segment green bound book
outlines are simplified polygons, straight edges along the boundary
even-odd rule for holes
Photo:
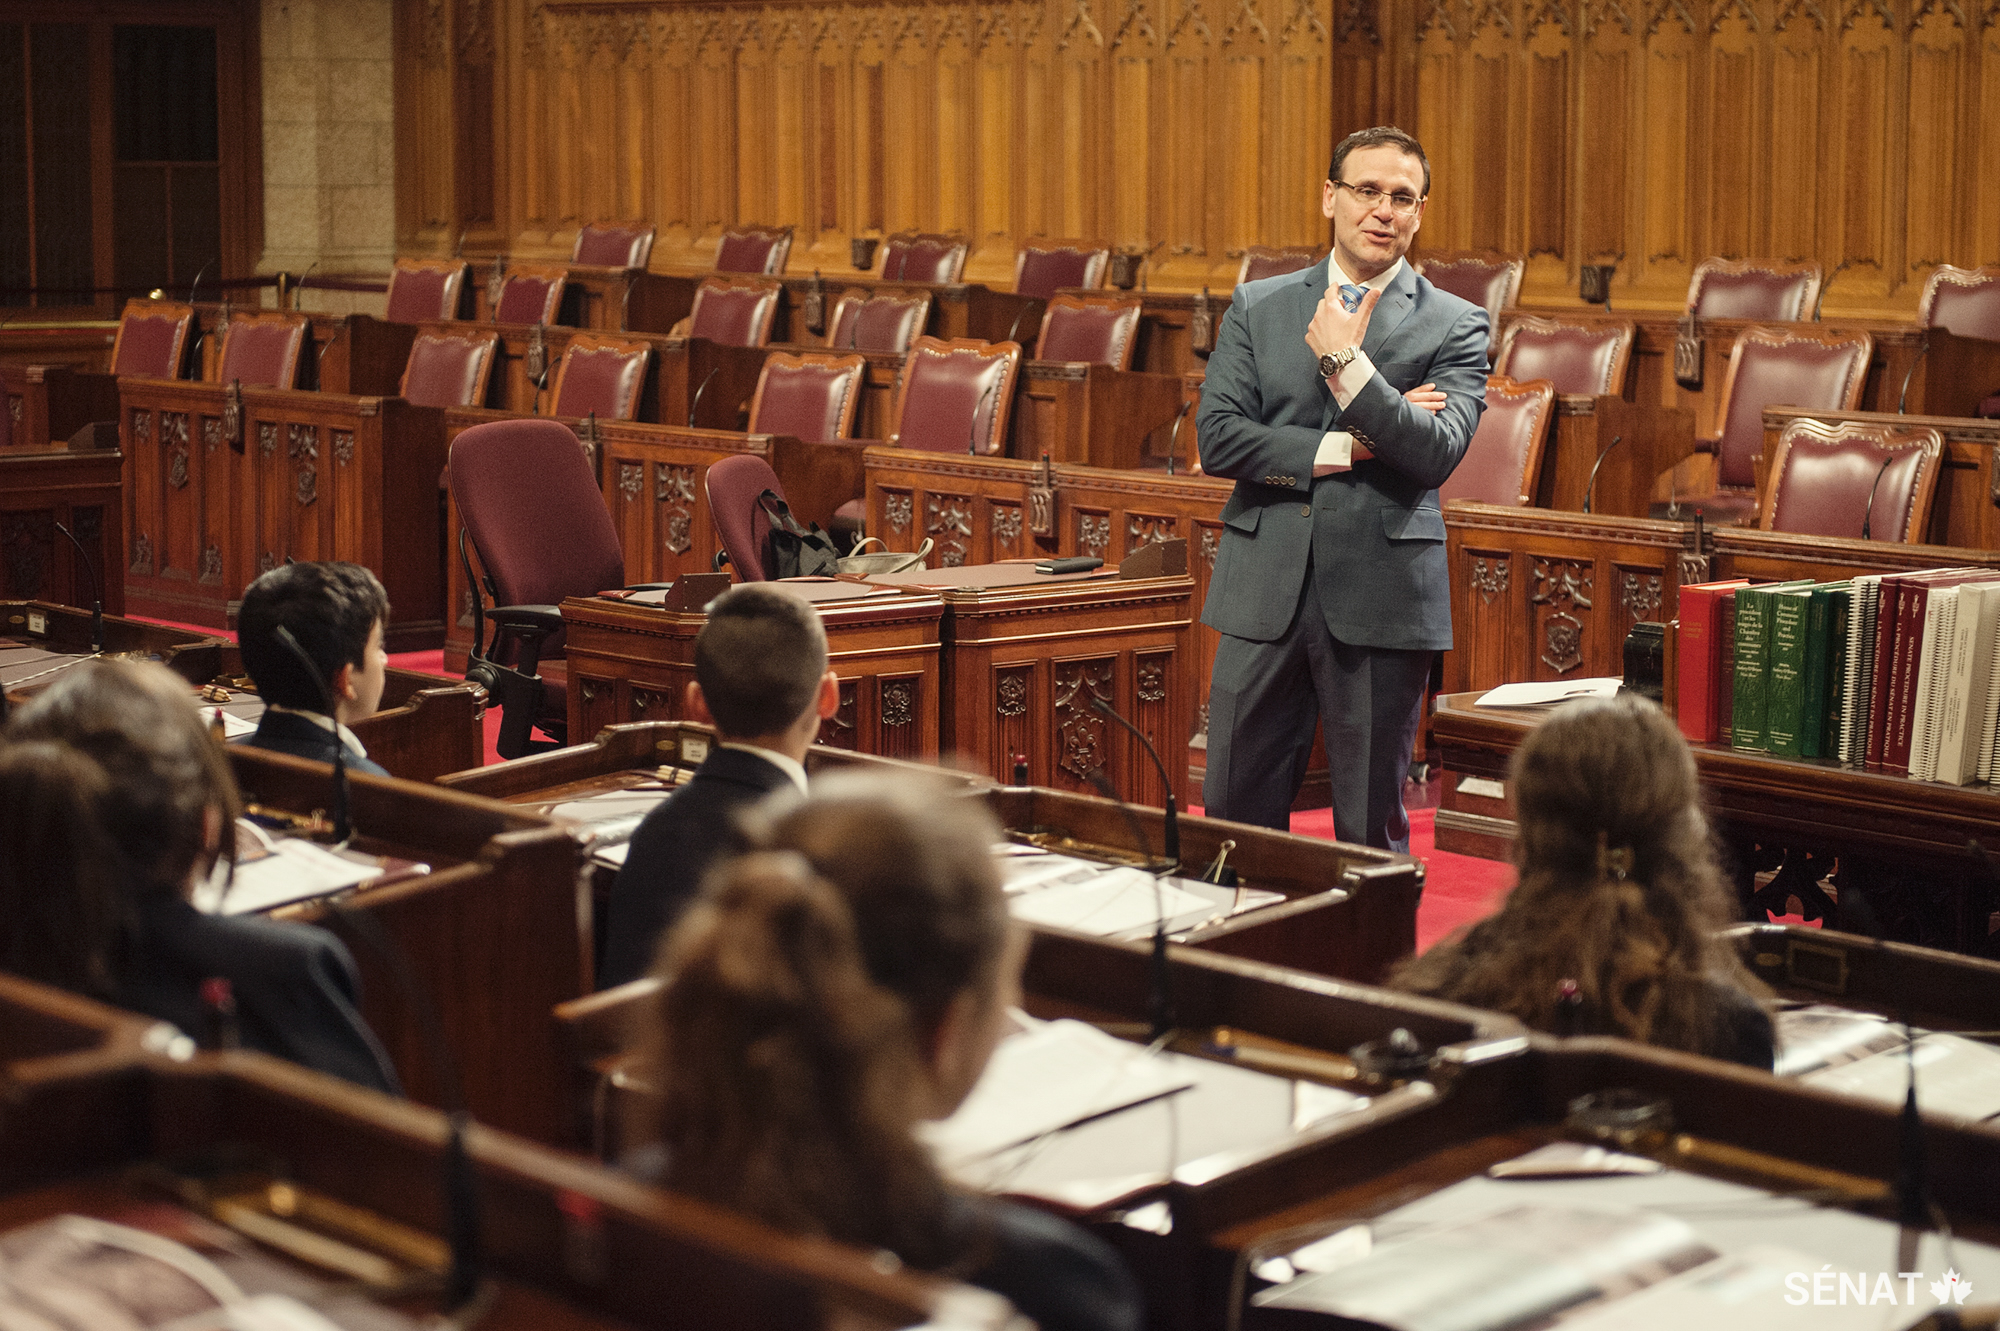
[[[1806,667],[1807,620],[1811,602],[1812,588],[1774,592],[1768,604],[1767,686],[1765,748],[1776,757],[1802,757],[1801,733]]]
[[[1831,756],[1830,725],[1838,725],[1838,704],[1834,701],[1842,681],[1831,673],[1834,661],[1845,652],[1845,611],[1839,615],[1840,642],[1833,642],[1836,600],[1845,601],[1851,590],[1851,583],[1843,581],[1822,584],[1810,589],[1805,631],[1799,756],[1809,758]]]
[[[1736,596],[1735,651],[1731,721],[1731,748],[1762,752],[1768,744],[1768,716],[1771,613],[1776,592],[1811,586],[1811,579],[1742,588]]]

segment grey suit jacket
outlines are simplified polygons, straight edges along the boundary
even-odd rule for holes
[[[1204,471],[1237,481],[1222,514],[1224,529],[1202,622],[1236,637],[1268,642],[1284,634],[1297,604],[1310,553],[1317,599],[1331,632],[1344,643],[1385,648],[1443,650],[1452,645],[1445,531],[1436,488],[1462,459],[1484,406],[1489,322],[1484,310],[1436,288],[1406,264],[1378,301],[1363,346],[1378,372],[1343,412],[1336,404],[1303,337],[1328,281],[1326,261],[1308,269],[1237,286],[1209,362],[1198,421]],[[1314,480],[1312,466],[1325,431],[1347,430],[1376,454],[1347,471]],[[1428,381],[1447,393],[1447,405],[1437,416],[1408,404],[1401,394]]]

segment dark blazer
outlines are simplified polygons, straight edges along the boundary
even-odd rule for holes
[[[1066,1220],[1026,1206],[983,1199],[960,1198],[953,1221],[968,1217],[988,1230],[987,1259],[961,1277],[970,1283],[1005,1296],[1043,1331],[1139,1331],[1144,1324],[1143,1305],[1138,1285],[1115,1252],[1103,1241]]]
[[[659,940],[695,898],[702,879],[713,861],[736,844],[733,815],[775,791],[795,788],[783,770],[753,753],[716,746],[689,782],[648,814],[632,837],[625,864],[613,883],[607,912],[605,949],[597,984],[602,990],[643,977],[650,972]]]
[[[256,747],[321,762],[331,763],[340,741],[335,734],[303,715],[267,709],[262,715],[256,732],[243,741]],[[349,772],[386,778],[390,773],[370,758],[357,756],[351,750],[346,753],[345,767]]]
[[[1462,459],[1484,406],[1489,322],[1483,310],[1430,284],[1406,264],[1379,299],[1362,346],[1378,372],[1343,411],[1328,390],[1303,335],[1329,281],[1327,260],[1308,269],[1237,286],[1206,371],[1198,423],[1204,471],[1237,482],[1222,512],[1223,534],[1202,622],[1237,638],[1273,642],[1291,624],[1308,564],[1315,570],[1315,593],[1333,636],[1354,646],[1441,651],[1452,644],[1444,523],[1436,490]],[[1311,470],[1323,436],[1329,430],[1348,430],[1377,456],[1315,482]],[[1447,393],[1447,406],[1436,416],[1405,401],[1401,394],[1428,381]]]
[[[338,937],[319,927],[249,916],[208,916],[177,897],[155,897],[142,904],[120,972],[119,1002],[203,1039],[209,1019],[200,991],[204,981],[217,976],[231,981],[242,1045],[379,1090],[401,1093],[391,1061],[359,1012],[359,977],[351,955]]]

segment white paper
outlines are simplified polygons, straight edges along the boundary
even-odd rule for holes
[[[617,790],[557,804],[549,809],[549,815],[591,825],[642,818],[667,797],[671,792],[664,789],[639,789],[635,790]]]
[[[299,838],[269,838],[258,829],[254,838],[246,840],[232,878],[226,885],[220,870],[196,889],[191,902],[203,913],[242,915],[331,894],[382,876],[383,870],[379,862],[358,862]],[[253,859],[249,847],[253,841],[258,845]]]
[[[1906,1099],[1911,1066],[1914,1062],[1919,1106],[1926,1113],[1941,1113],[1977,1120],[2000,1114],[2000,1049],[1947,1033],[1920,1034],[1912,1051],[1894,1049],[1808,1074],[1802,1080],[1808,1085],[1899,1107]]]
[[[1500,686],[1487,692],[1476,700],[1476,706],[1515,707],[1554,703],[1576,698],[1615,696],[1623,683],[1619,678],[1603,677],[1561,681],[1512,683]]]
[[[1142,933],[1149,937],[1164,916],[1166,933],[1189,929],[1221,913],[1214,903],[1134,868],[1112,869],[1087,878],[1010,896],[1009,909],[1014,918],[1028,924],[1061,928],[1099,936],[1115,936]]]

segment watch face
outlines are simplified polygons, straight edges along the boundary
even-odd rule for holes
[[[1319,358],[1318,367],[1322,378],[1331,378],[1337,375],[1342,368],[1340,362],[1331,354],[1324,354]]]

